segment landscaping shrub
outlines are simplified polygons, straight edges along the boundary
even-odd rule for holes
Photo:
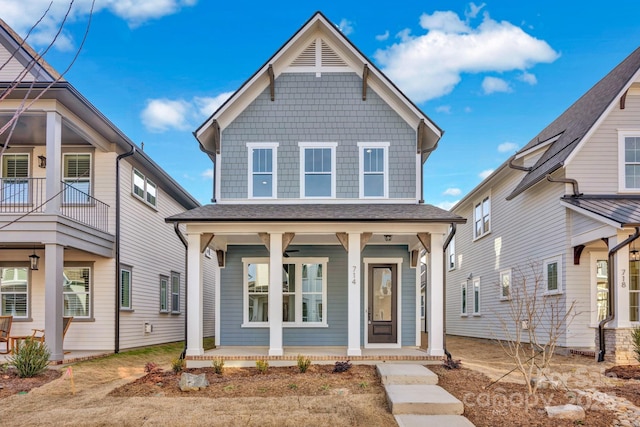
[[[41,373],[47,368],[49,360],[50,353],[45,344],[31,339],[27,339],[19,346],[18,346],[13,355],[9,357],[9,363],[14,366],[18,373],[19,377],[24,378],[28,378],[33,377]]]
[[[212,366],[215,373],[221,375],[223,374],[224,366],[224,360],[220,359],[218,359],[212,361]]]
[[[335,363],[335,366],[333,371],[334,373],[338,373],[345,372],[350,369],[352,365],[351,365],[350,361],[346,360],[348,361],[342,362],[339,361]]]
[[[256,360],[256,367],[258,371],[262,374],[264,374],[268,371],[269,365],[267,361],[265,360]]]
[[[638,362],[640,362],[640,327],[636,327],[631,331],[632,337],[632,344],[634,349],[635,357]]]
[[[176,374],[180,372],[184,369],[185,362],[184,359],[178,357],[172,360],[171,364],[173,372]]]
[[[298,355],[297,360],[297,364],[298,368],[301,373],[305,373],[308,369],[311,364],[311,359],[302,355]]]

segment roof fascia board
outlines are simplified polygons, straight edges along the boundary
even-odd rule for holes
[[[573,211],[595,220],[607,225],[614,227],[617,229],[622,229],[624,225],[620,223],[607,218],[589,210],[579,207],[561,200],[560,205]]]
[[[514,160],[517,160],[524,157],[534,153],[540,150],[557,141],[564,133],[561,133],[551,138],[527,150],[520,152],[516,154]]]
[[[486,187],[491,184],[499,180],[499,176],[506,175],[502,172],[506,170],[508,171],[511,170],[508,166],[510,158],[502,164],[490,175],[482,181],[461,199],[450,211],[454,212],[460,208],[471,199],[476,197],[477,193],[483,193],[483,194],[487,191]]]
[[[186,224],[188,233],[203,233],[214,232],[218,235],[231,234],[243,234],[248,235],[263,232],[273,233],[280,232],[292,232],[308,234],[323,234],[339,232],[365,232],[389,234],[390,229],[395,233],[416,234],[416,223],[420,223],[421,231],[435,234],[446,233],[451,223],[457,221],[441,220],[437,222],[422,221],[418,222],[401,221],[393,222],[393,227],[388,220],[367,222],[359,221],[320,221],[298,222],[285,222],[263,221],[258,222],[240,221],[193,222],[183,221],[172,221],[164,219],[168,222],[178,222]]]

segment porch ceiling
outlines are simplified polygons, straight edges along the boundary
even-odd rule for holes
[[[11,137],[10,146],[29,145],[29,146],[38,145],[44,145],[46,142],[46,113],[23,113],[20,117]],[[62,126],[62,140],[66,146],[68,144],[75,145],[89,145],[88,141],[74,130],[63,117]],[[12,118],[13,114],[7,113],[0,113],[0,127],[4,126],[8,121]]]

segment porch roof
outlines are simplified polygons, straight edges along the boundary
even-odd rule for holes
[[[390,222],[447,223],[465,223],[466,219],[450,212],[428,204],[209,204],[167,218],[166,222],[212,222],[219,221],[264,222],[320,221],[335,222],[377,222],[381,221]]]
[[[561,200],[572,207],[578,208],[577,211],[581,210],[600,217],[604,220],[615,223],[622,228],[627,227],[636,227],[640,226],[640,195],[582,195],[580,196],[564,196]]]

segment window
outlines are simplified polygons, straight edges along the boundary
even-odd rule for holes
[[[636,322],[640,322],[640,261],[634,260],[630,260],[629,265],[629,299],[630,317],[630,321]]]
[[[87,204],[90,202],[91,186],[91,154],[76,154],[63,154],[63,180],[66,185],[64,189],[64,203],[71,204]]]
[[[619,160],[620,158],[619,187],[620,191],[636,191],[640,190],[640,130],[634,131],[625,131],[619,132]]]
[[[133,195],[137,197],[146,203],[154,207],[158,206],[157,205],[157,188],[156,184],[149,179],[143,174],[134,168],[133,173]]]
[[[546,293],[553,294],[562,292],[561,279],[562,279],[561,262],[561,257],[545,260],[543,264],[543,272],[546,285]]]
[[[388,151],[389,143],[358,143],[360,154],[360,198],[384,198],[388,197]]]
[[[0,268],[0,304],[1,306],[0,315],[8,315],[18,318],[28,318],[29,287],[29,271],[28,267],[12,266],[8,266]]]
[[[512,277],[511,270],[507,270],[500,272],[500,300],[506,300],[510,299],[511,295],[511,279]]]
[[[160,275],[160,312],[169,312],[170,303],[169,294],[169,277]]]
[[[278,143],[247,143],[248,151],[248,169],[249,173],[248,182],[248,190],[249,198],[273,198],[277,197],[277,151]]]
[[[72,316],[79,319],[84,318],[90,318],[92,314],[91,309],[91,268],[87,267],[64,267],[63,272],[63,288],[64,316]]]
[[[130,267],[126,267],[120,269],[120,309],[128,310],[132,309],[132,304],[131,300],[132,292],[132,276]]]
[[[467,285],[468,284],[464,283],[461,286],[461,315],[467,316],[467,304],[468,300],[467,291]]]
[[[245,263],[245,277],[248,297],[247,297],[245,310],[246,322],[255,323],[268,322],[268,303],[269,281],[269,266],[268,261],[264,262],[253,262]]]
[[[0,196],[0,202],[7,205],[26,204],[30,203],[29,190],[29,154],[4,154],[2,157],[2,178],[1,182],[2,186]]]
[[[421,318],[424,318],[425,316],[425,295],[423,294],[421,294],[421,298],[420,299],[421,303],[420,308],[421,306]]]
[[[336,153],[337,143],[298,143],[301,150],[301,197],[306,198],[335,198],[336,175],[335,173]]]
[[[454,270],[456,266],[456,262],[455,243],[455,236],[453,236],[451,240],[447,249],[448,249],[448,269],[450,270]],[[450,231],[451,233],[451,229],[450,227]]]
[[[180,313],[180,274],[176,272],[171,272],[171,313]]]
[[[480,307],[481,309],[480,300],[480,278],[474,278],[473,281],[473,297],[474,303],[473,310],[473,314],[476,315],[480,314]]]
[[[474,214],[474,238],[478,238],[490,232],[490,198],[487,196],[480,202],[475,205]]]

